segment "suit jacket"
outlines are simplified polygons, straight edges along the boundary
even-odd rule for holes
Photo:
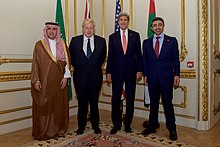
[[[71,62],[71,63],[74,69],[73,74],[73,76],[74,84],[78,84],[85,85],[88,81],[88,80],[93,81],[88,83],[95,85],[102,83],[103,79],[102,68],[102,66],[106,58],[106,43],[105,39],[99,36],[95,35],[94,36],[94,50],[89,60],[87,58],[83,50],[83,35],[78,35],[80,36],[73,37],[70,43],[69,50],[70,48]]]
[[[159,56],[157,58],[154,50],[153,43],[153,37],[150,38],[143,41],[143,47],[144,67],[144,75],[148,77],[147,78],[148,83],[157,83],[155,82],[164,83],[173,83],[174,77],[175,76],[180,76],[180,65],[179,56],[178,43],[176,38],[165,35],[164,34],[164,39]]]
[[[139,33],[136,32],[129,29],[128,30],[128,43],[126,54],[124,55],[122,44],[121,40],[120,31],[114,33],[109,36],[109,48],[107,64],[106,71],[107,75],[109,72],[112,76],[112,80],[119,80],[123,79],[123,75],[125,72],[127,76],[130,77],[136,77],[136,73],[138,72],[142,72],[143,70],[143,59],[141,51],[141,46]]]

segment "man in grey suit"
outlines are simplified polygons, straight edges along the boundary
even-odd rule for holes
[[[78,128],[76,132],[78,135],[84,133],[85,128],[87,121],[88,104],[90,104],[90,118],[93,130],[97,134],[102,132],[99,127],[99,123],[100,119],[99,116],[98,101],[103,80],[102,66],[106,58],[106,43],[105,39],[101,37],[94,34],[95,30],[95,24],[93,20],[89,19],[84,19],[82,26],[83,34],[72,38],[69,48],[71,57],[71,63],[74,68],[73,75],[73,79],[77,97],[78,103]]]

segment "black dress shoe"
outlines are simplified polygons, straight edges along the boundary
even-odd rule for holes
[[[100,134],[101,133],[101,129],[99,127],[95,127],[97,128],[94,128],[94,133],[96,134]]]
[[[111,128],[110,134],[116,134],[117,132],[118,131],[122,129],[115,127],[114,126],[112,130]]]
[[[145,128],[149,128],[149,120],[143,122],[143,127]],[[160,125],[158,121],[156,128],[158,128],[156,129],[160,128]]]
[[[169,139],[173,141],[176,141],[178,137],[177,136],[177,132],[175,131],[170,131],[170,134]]]
[[[129,126],[125,126],[125,130],[123,130],[127,133],[131,133],[132,131],[131,127]]]
[[[148,128],[144,130],[140,133],[143,135],[148,135],[152,133],[156,133],[156,129],[150,129]]]
[[[80,128],[78,128],[76,132],[77,135],[80,135],[84,133],[84,129]]]

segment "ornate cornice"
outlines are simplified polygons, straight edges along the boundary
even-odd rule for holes
[[[207,121],[208,119],[208,0],[202,0],[202,119],[203,121]]]
[[[0,82],[14,81],[25,80],[30,80],[31,72],[29,71],[16,71],[11,72],[0,72]],[[196,78],[196,71],[194,70],[181,70],[180,77],[183,78],[188,79],[192,79]],[[106,72],[106,69],[103,69],[103,73],[105,76]],[[73,73],[73,68],[71,68],[71,73]]]
[[[5,63],[31,63],[32,61],[32,59],[18,59],[4,58],[0,58],[0,65],[1,65]]]
[[[0,72],[0,82],[12,81],[25,80],[30,80],[30,71],[18,71],[16,72]]]
[[[196,71],[194,70],[181,70],[180,75],[181,78],[190,79],[195,79],[196,77]]]

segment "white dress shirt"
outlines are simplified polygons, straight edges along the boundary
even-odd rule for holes
[[[53,40],[49,39],[50,48],[51,48],[52,55],[56,58],[56,40]],[[68,67],[68,65],[66,65],[65,68],[64,78],[70,78],[71,76],[70,71]]]
[[[90,44],[92,53],[94,50],[94,35],[93,35],[89,38],[87,38],[84,34],[84,36],[83,39],[84,37],[83,42],[83,50],[86,56],[87,56],[87,47],[88,39],[90,39]]]

